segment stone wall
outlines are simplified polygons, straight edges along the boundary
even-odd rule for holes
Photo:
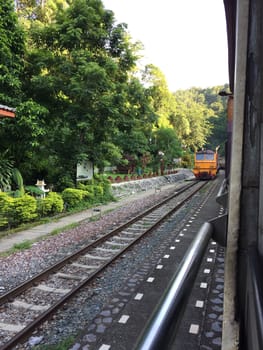
[[[179,169],[177,173],[173,174],[148,178],[138,180],[115,183],[112,184],[112,192],[115,197],[120,197],[136,193],[136,192],[147,191],[150,189],[156,189],[161,187],[167,185],[177,182],[181,180],[187,180],[194,179],[194,176],[191,170],[187,169]]]

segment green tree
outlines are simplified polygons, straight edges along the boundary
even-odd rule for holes
[[[114,135],[120,126],[122,104],[126,102],[122,95],[122,91],[129,79],[129,74],[135,65],[137,57],[135,51],[136,47],[131,44],[124,24],[114,25],[114,17],[112,12],[105,10],[100,0],[75,0],[69,7],[57,13],[56,21],[45,25],[32,27],[30,42],[31,46],[27,60],[28,62],[25,78],[25,89],[30,96],[49,111],[44,120],[47,139],[43,141],[46,146],[40,149],[43,158],[48,159],[49,170],[53,169],[53,180],[65,173],[74,180],[77,162],[87,158],[100,167],[106,162],[111,162],[121,157],[121,152],[112,141]]]
[[[13,162],[7,158],[7,151],[6,151],[2,153],[0,153],[0,191],[4,191],[6,187],[10,186],[12,180]]]
[[[159,68],[151,64],[150,64],[145,67],[144,73],[143,71],[142,75],[143,81],[146,87],[146,93],[150,96],[152,103],[152,107],[158,117],[157,126],[160,127],[172,127],[170,117],[175,112],[176,108],[176,101],[173,95],[169,90],[167,84],[164,74],[161,72]]]
[[[175,163],[175,159],[180,158],[182,154],[182,150],[180,142],[174,129],[161,127],[154,132],[153,137],[151,141],[151,151],[154,156],[153,159],[153,163],[155,170],[161,163],[163,168],[172,168]]]
[[[68,7],[72,0],[15,0],[15,10],[20,20],[23,24],[28,29],[35,23],[41,24],[42,23],[50,23],[54,21],[56,13],[57,12],[64,9]]]
[[[177,103],[176,112],[170,116],[170,120],[174,127],[181,141],[185,147],[189,148],[193,151],[203,147],[206,143],[208,137],[211,133],[211,127],[210,118],[214,115],[214,111],[205,103],[205,98],[203,92],[196,88],[193,88],[188,90],[181,90],[177,91],[174,95]]]
[[[227,139],[227,98],[219,95],[219,92],[223,90],[228,90],[228,86],[227,84],[223,86],[217,86],[203,90],[205,98],[205,102],[209,108],[214,111],[214,115],[210,118],[210,122],[212,126],[212,130],[211,134],[207,139],[206,148],[215,150],[216,146],[220,146],[219,153],[223,156],[225,151],[224,145]]]
[[[113,136],[114,143],[117,144],[122,151],[124,159],[131,160],[135,166],[146,166],[145,160],[149,158],[145,156],[150,152],[150,141],[152,134],[153,125],[157,122],[158,118],[157,114],[156,114],[152,105],[152,98],[147,92],[147,90],[137,78],[131,77],[128,83],[123,86],[122,91],[118,98],[122,99],[122,102],[118,104],[120,106],[119,110],[120,114],[118,120],[116,132]]]
[[[14,12],[13,1],[9,0],[0,0],[0,104],[4,104],[16,107],[20,101],[21,95],[21,76],[23,69],[23,60],[25,47],[24,44],[24,33],[20,26],[19,26],[17,17]],[[10,184],[12,173],[12,168],[14,164],[12,157],[12,152],[10,151],[10,147],[13,141],[11,135],[6,135],[6,128],[10,126],[13,122],[13,120],[0,118],[0,137],[1,141],[0,148],[0,188],[2,189]]]
[[[23,71],[23,60],[25,48],[24,41],[24,33],[18,22],[17,16],[14,12],[14,5],[12,0],[0,0],[0,103],[16,107],[20,100],[21,92],[21,75]]]
[[[35,166],[39,166],[39,162],[42,155],[41,151],[44,145],[44,142],[47,137],[44,117],[48,112],[46,109],[30,99],[26,101],[22,101],[16,108],[16,116],[14,119],[6,121],[2,128],[0,130],[0,135],[3,149],[9,149],[9,153],[14,162],[15,167],[19,169],[25,181],[31,183],[31,173]]]
[[[25,74],[26,48],[25,43],[26,37],[25,32],[22,28],[14,11],[14,6],[13,1],[0,1],[0,33],[1,37],[0,44],[0,65],[1,69],[0,80],[0,103],[16,107],[16,117],[12,119],[1,119],[0,136],[1,142],[0,149],[1,153],[8,149],[8,153],[13,162],[14,166],[20,170],[24,177],[30,170],[31,166],[34,162],[33,158],[37,151],[41,143],[41,137],[44,133],[42,117],[48,111],[27,96],[25,87],[23,84],[25,80]]]

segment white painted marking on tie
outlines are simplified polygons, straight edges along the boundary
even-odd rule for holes
[[[109,350],[111,346],[106,344],[104,344],[97,350]]]
[[[204,269],[204,273],[207,274],[211,273],[210,272],[210,269]]]
[[[130,316],[128,315],[122,315],[118,322],[124,324],[126,324]]]
[[[203,282],[201,282],[200,287],[201,288],[207,288],[207,283]]]
[[[143,296],[143,293],[137,293],[135,297],[133,298],[136,300],[141,300]]]
[[[175,246],[171,246],[170,249],[170,250],[174,250],[175,248]]]
[[[204,304],[204,301],[198,300],[197,299],[195,306],[199,308],[203,308]]]
[[[213,262],[213,259],[211,258],[207,258],[207,262]]]
[[[153,282],[155,278],[153,277],[149,277],[147,280],[147,282],[152,283]]]
[[[171,256],[167,254],[163,256],[165,257],[164,258],[168,259],[168,258]]]
[[[157,264],[156,269],[162,269],[163,267],[163,265],[158,265]]]
[[[199,325],[193,324],[191,324],[189,331],[189,333],[194,334],[198,334],[199,330]]]

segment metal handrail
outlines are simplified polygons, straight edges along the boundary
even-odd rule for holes
[[[175,273],[160,302],[155,309],[150,319],[142,333],[137,344],[135,345],[134,350],[152,350],[169,349],[169,347],[172,343],[177,329],[181,320],[189,297],[201,263],[213,231],[213,226],[211,223],[205,222],[200,229],[192,243],[189,247],[183,259]]]
[[[247,302],[249,306],[246,311],[245,315],[243,315],[245,325],[241,339],[242,343],[242,348],[254,350],[263,349],[263,291],[262,274],[262,270],[259,256],[257,251],[255,247],[248,248],[248,262],[247,285],[246,296]]]

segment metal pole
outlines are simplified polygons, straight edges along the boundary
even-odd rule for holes
[[[174,338],[176,329],[179,324],[194,282],[196,277],[207,246],[212,235],[213,227],[211,223],[206,222],[202,226],[186,253],[176,272],[162,298],[159,304],[154,311],[152,316],[141,336],[134,350],[152,350],[169,349],[169,345],[171,345]]]

